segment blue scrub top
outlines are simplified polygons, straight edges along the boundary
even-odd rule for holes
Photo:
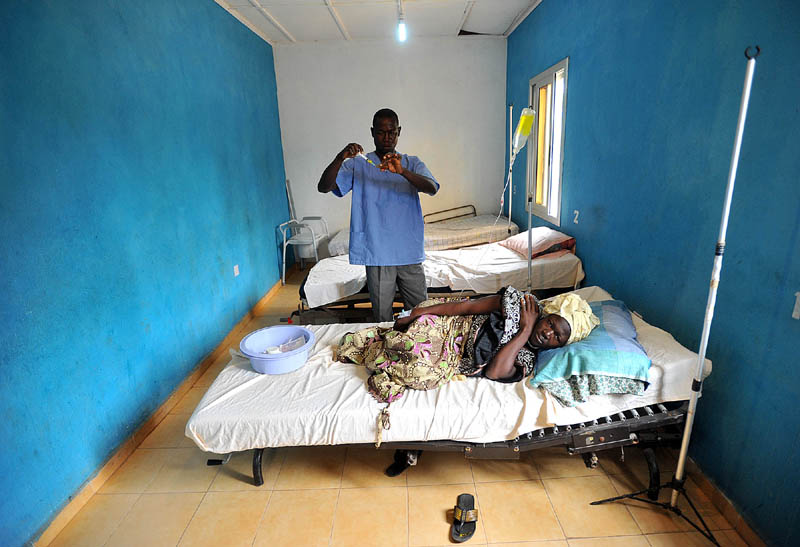
[[[380,160],[374,151],[366,154],[375,164],[374,166],[358,156],[345,161],[338,172],[333,193],[341,198],[352,190],[349,250],[349,263],[371,266],[396,266],[422,263],[425,259],[424,246],[424,229],[418,190],[404,176],[378,169]],[[403,168],[433,180],[438,191],[439,185],[425,165],[418,157],[402,154],[401,164]]]

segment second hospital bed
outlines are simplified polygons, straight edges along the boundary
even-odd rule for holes
[[[424,250],[429,251],[437,251],[470,246],[499,241],[520,232],[517,223],[509,222],[508,218],[491,214],[478,215],[475,206],[471,204],[434,212],[423,215],[424,229]],[[331,238],[328,243],[328,250],[331,256],[347,255],[349,251],[349,230],[345,229],[340,231]]]
[[[426,259],[423,264],[428,288],[433,293],[441,290],[479,294],[492,294],[507,285],[526,290],[528,281],[528,261],[516,252],[496,242],[465,248],[426,252]],[[352,308],[354,304],[370,302],[366,291],[366,268],[361,265],[351,265],[346,255],[323,259],[311,269],[301,288],[301,301],[297,315],[298,323],[339,322],[350,322],[349,315],[368,321],[370,310]],[[571,252],[557,252],[535,258],[532,262],[532,290],[559,289],[566,290],[576,288],[585,276],[580,259]]]
[[[410,390],[391,405],[391,428],[382,432],[383,448],[457,450],[469,457],[518,457],[519,452],[549,446],[565,446],[570,453],[583,454],[588,466],[596,451],[637,443],[658,427],[680,424],[685,418],[685,402],[690,396],[697,354],[680,345],[669,333],[649,324],[634,314],[632,318],[640,344],[652,361],[648,378],[650,385],[642,395],[594,395],[574,408],[561,405],[551,394],[524,381],[511,384],[481,380],[454,381],[431,391]],[[218,376],[195,409],[186,426],[185,434],[204,450],[218,455],[254,449],[253,468],[255,484],[261,484],[261,459],[264,448],[295,446],[369,444],[376,442],[377,418],[383,406],[368,393],[366,386],[367,372],[364,367],[335,361],[334,350],[343,334],[367,325],[332,325],[310,327],[317,338],[306,365],[293,372],[276,376],[256,374],[247,360],[236,355]],[[589,301],[607,300],[613,297],[597,286],[576,291]],[[710,373],[710,362],[706,360],[706,375]]]

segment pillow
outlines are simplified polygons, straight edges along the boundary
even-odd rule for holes
[[[328,240],[328,249],[330,256],[336,256],[348,254],[349,250],[349,230],[341,230]]]
[[[584,340],[563,347],[539,352],[535,372],[529,383],[532,387],[543,387],[558,397],[563,402],[570,397],[561,396],[567,391],[571,396],[571,403],[584,402],[589,394],[627,393],[641,393],[647,386],[648,373],[651,361],[638,341],[635,328],[629,311],[623,302],[615,300],[590,302],[591,309],[601,322]],[[579,394],[575,391],[590,390]]]
[[[562,250],[568,250],[574,254],[574,250],[576,242],[574,238],[545,226],[539,227],[531,228],[531,258],[535,258],[544,254]],[[499,242],[499,244],[518,253],[525,258],[528,258],[528,232],[525,231]]]

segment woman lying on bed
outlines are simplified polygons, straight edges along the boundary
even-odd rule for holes
[[[409,316],[397,320],[392,328],[371,327],[354,333],[347,333],[342,339],[338,353],[339,360],[364,365],[373,373],[368,380],[369,392],[381,402],[391,402],[401,397],[406,388],[425,390],[438,387],[457,376],[481,376],[501,382],[517,382],[534,371],[538,350],[558,347],[583,339],[599,323],[587,302],[576,294],[565,294],[540,302],[530,295],[525,295],[511,286],[494,295],[474,300],[451,301],[429,300],[414,308]]]

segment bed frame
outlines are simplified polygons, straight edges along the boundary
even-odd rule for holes
[[[304,324],[313,325],[372,322],[373,318],[370,297],[365,287],[361,292],[349,296],[328,304],[314,308],[308,308],[303,297],[297,307],[284,321],[291,324]],[[427,290],[429,298],[446,297],[458,292],[458,296],[470,298],[488,296],[469,290],[454,291],[448,287],[429,287]],[[539,299],[545,299],[567,291],[574,290],[574,287],[555,288],[536,290],[531,291]],[[403,308],[401,295],[397,291],[392,310],[394,314],[401,312]]]
[[[550,427],[527,433],[512,440],[489,443],[475,443],[451,440],[383,443],[379,448],[407,452],[409,465],[416,465],[416,456],[423,450],[462,452],[467,459],[519,459],[521,453],[554,446],[564,446],[568,454],[582,456],[587,467],[596,468],[599,463],[598,452],[635,445],[641,447],[648,466],[649,476],[648,498],[657,500],[660,474],[653,447],[665,445],[676,445],[680,440],[688,408],[688,400],[640,407],[595,420],[570,425]],[[262,459],[265,448],[253,449],[253,478],[255,487],[263,485]],[[207,465],[220,465],[228,462],[229,456],[225,459],[208,459]]]
[[[423,215],[423,222],[426,224],[431,224],[459,218],[469,218],[477,216],[476,208],[470,204],[434,212]],[[436,218],[437,215],[442,215],[447,213],[451,214],[442,218]]]
[[[347,323],[361,323],[373,321],[371,302],[366,287],[361,292],[316,308],[310,308],[306,306],[304,298],[302,298],[297,310],[293,311],[287,319],[287,323],[306,324],[313,325]],[[432,288],[427,288],[428,296],[434,298],[452,295],[454,291],[448,287],[440,287]],[[399,313],[403,308],[401,295],[397,291],[393,305],[393,313]],[[485,296],[466,290],[457,292],[463,297]],[[567,288],[562,291],[572,290]]]

